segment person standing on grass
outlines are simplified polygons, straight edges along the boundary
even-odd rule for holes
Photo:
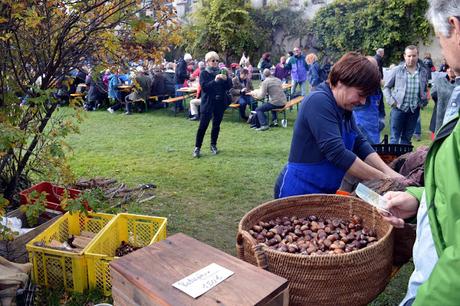
[[[415,131],[420,112],[420,108],[426,106],[428,102],[427,98],[428,90],[428,78],[427,71],[418,62],[418,50],[416,46],[410,45],[405,48],[404,55],[404,62],[391,71],[391,74],[384,87],[383,92],[385,97],[385,101],[392,107],[390,115],[390,144],[411,144],[411,139]]]
[[[320,74],[320,65],[319,65],[317,56],[313,53],[309,53],[306,58],[306,62],[309,66],[309,69],[307,75],[307,79],[310,85],[310,91],[314,91],[318,85],[322,82]]]
[[[291,74],[292,85],[291,90],[291,96],[294,96],[297,86],[299,85],[301,89],[301,95],[306,97],[306,86],[308,66],[304,56],[303,56],[300,47],[295,47],[293,51],[293,55],[289,57],[285,66],[285,70],[290,70]]]
[[[176,91],[175,96],[181,96],[184,94],[181,92],[177,90],[181,88],[184,86],[185,81],[189,79],[190,75],[188,71],[188,65],[192,64],[193,59],[191,55],[187,53],[186,53],[183,58],[180,59],[176,67],[175,72],[175,89]],[[177,101],[174,106],[177,111],[183,111],[184,107],[181,101]]]
[[[400,305],[404,306],[437,305],[459,305],[460,297],[460,212],[459,208],[460,200],[460,133],[459,111],[460,101],[460,78],[456,77],[456,85],[449,102],[442,126],[438,131],[435,139],[428,152],[424,167],[424,187],[408,187],[405,192],[389,192],[384,195],[387,201],[387,207],[393,216],[384,215],[385,219],[394,226],[400,228],[404,227],[405,220],[416,216],[417,223],[416,240],[413,249],[414,270],[410,278],[406,295]],[[460,75],[460,0],[430,0],[427,16],[432,23],[447,62],[456,75]]]
[[[353,115],[355,119],[357,125],[363,135],[367,140],[371,144],[380,144],[380,127],[381,123],[380,118],[380,107],[383,103],[383,95],[379,86],[371,95],[366,98],[365,104],[361,106],[357,106],[353,108]],[[378,63],[375,57],[367,56],[368,60],[378,67]]]
[[[199,80],[201,88],[200,121],[196,136],[195,148],[193,152],[193,157],[198,158],[201,156],[201,148],[205,134],[211,120],[212,119],[211,141],[210,146],[211,153],[214,155],[218,154],[217,143],[220,130],[220,126],[225,110],[230,103],[230,97],[228,93],[232,86],[232,80],[227,74],[229,72],[218,68],[219,61],[219,57],[217,53],[212,51],[205,54],[206,69],[200,72]]]
[[[378,68],[379,66],[379,70],[381,77],[382,80],[383,78],[383,65],[384,49],[382,48],[378,48],[376,51],[376,55],[375,53],[374,57],[377,62]]]
[[[430,123],[430,130],[432,133],[432,141],[434,138],[434,134],[441,128],[448,103],[452,95],[453,90],[456,86],[455,82],[456,76],[455,72],[446,63],[446,69],[447,73],[445,77],[436,78],[433,83],[431,94],[433,100],[435,104],[433,111],[432,116]]]

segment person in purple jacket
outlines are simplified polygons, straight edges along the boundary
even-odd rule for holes
[[[291,95],[295,95],[297,85],[300,85],[301,89],[301,95],[306,97],[306,85],[308,66],[304,56],[303,56],[301,51],[299,47],[293,49],[294,55],[289,58],[289,60],[285,66],[285,69],[290,70],[291,72],[292,85],[291,90]]]
[[[401,176],[386,165],[374,150],[358,129],[352,114],[353,108],[364,104],[367,96],[371,95],[380,85],[380,75],[377,66],[372,63],[365,57],[355,52],[348,52],[333,67],[327,82],[322,83],[303,100],[295,123],[288,163],[281,172],[275,185],[274,197],[278,198],[296,195],[319,193],[335,193],[339,188],[345,173],[362,180],[376,179]]]
[[[283,85],[285,83],[287,83],[289,75],[289,70],[285,68],[286,64],[286,58],[285,56],[281,56],[280,61],[275,67],[275,69],[274,76],[282,81]]]

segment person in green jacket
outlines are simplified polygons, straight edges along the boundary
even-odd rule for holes
[[[435,139],[430,148],[425,164],[425,187],[419,188],[410,187],[404,192],[388,192],[385,196],[388,201],[388,207],[393,216],[386,215],[385,219],[396,227],[402,227],[405,219],[417,215],[417,236],[413,251],[413,257],[415,269],[410,279],[406,296],[400,305],[460,305],[460,129],[459,116],[460,94],[460,77],[455,80],[457,85],[451,97],[442,126],[438,131]],[[443,50],[443,54],[456,73],[460,73],[460,0],[429,0],[430,6],[427,16],[433,24]]]

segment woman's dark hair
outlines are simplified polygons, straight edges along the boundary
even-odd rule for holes
[[[262,58],[265,60],[269,58],[270,58],[271,54],[268,52],[264,53],[263,52]]]
[[[339,82],[349,87],[354,87],[360,90],[363,96],[369,96],[380,87],[380,73],[377,66],[370,61],[364,56],[355,52],[348,52],[339,59],[333,66],[328,78],[329,84],[333,87],[337,86]]]

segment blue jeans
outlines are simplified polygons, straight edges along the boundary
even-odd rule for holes
[[[182,85],[184,84],[176,84],[175,87],[176,92],[175,93],[175,97],[182,96],[185,94],[182,92],[176,91],[184,86]],[[182,110],[184,109],[183,102],[181,101],[177,102],[175,102],[175,106],[176,110]]]
[[[297,85],[300,85],[301,89],[301,95],[305,97],[306,95],[306,80],[302,82],[296,81],[297,80],[292,80],[291,95],[293,96],[295,94]]]
[[[411,111],[405,112],[402,111],[397,108],[392,108],[390,115],[390,144],[411,144],[411,139],[414,133],[418,117],[420,112],[420,108],[417,108],[413,114]]]
[[[268,103],[264,103],[264,104],[257,108],[256,108],[255,112],[256,110],[258,120],[261,126],[266,126],[268,125],[266,115],[265,117],[265,112],[270,111],[274,109],[282,108],[284,106],[278,106]],[[273,120],[277,120],[277,112],[272,111],[272,114]]]
[[[417,121],[415,130],[414,134],[417,135],[419,135],[420,137],[421,133],[421,118],[420,113]]]
[[[248,95],[241,95],[238,100],[239,108],[239,113],[241,118],[247,118],[245,110],[246,110],[246,106],[248,105],[251,107],[252,107],[252,102],[253,104],[252,97]]]

